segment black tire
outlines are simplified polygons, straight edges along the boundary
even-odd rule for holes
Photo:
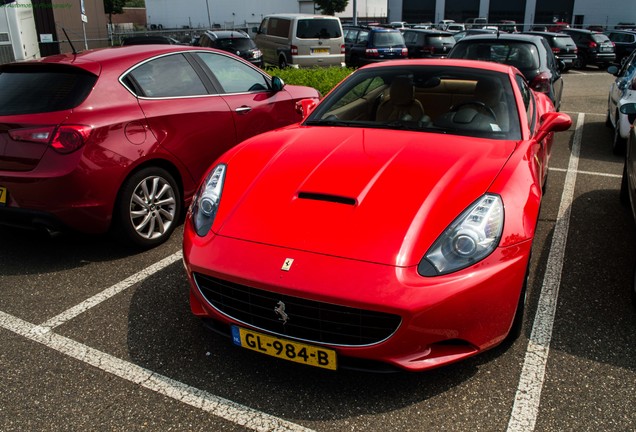
[[[626,139],[622,138],[620,134],[619,118],[617,114],[616,120],[616,124],[614,128],[614,133],[612,146],[612,150],[615,155],[621,156],[625,154],[626,144]]]
[[[635,308],[636,308],[636,265],[635,267],[632,279],[631,294],[632,303]]]
[[[586,67],[587,63],[587,62],[584,55],[580,54],[579,54],[573,64],[574,68],[579,69],[583,69]]]
[[[620,194],[620,201],[623,206],[628,207],[629,207],[628,183],[627,172],[627,167],[626,162],[624,165],[621,183]]]
[[[155,167],[148,167],[140,170],[131,175],[122,185],[114,212],[115,227],[120,237],[127,243],[145,249],[157,246],[168,239],[180,221],[183,204],[179,187],[171,174],[163,168]]]
[[[505,342],[509,344],[513,342],[518,339],[522,332],[523,328],[523,323],[524,319],[527,296],[528,271],[527,270],[525,279],[520,295],[518,302],[517,307],[511,326],[510,330],[508,334],[505,339]]]
[[[279,57],[279,65],[278,65],[280,69],[284,69],[288,67],[289,65],[285,55],[283,54],[282,53]]]

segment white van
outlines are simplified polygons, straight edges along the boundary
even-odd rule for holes
[[[339,18],[332,16],[301,14],[275,14],[264,17],[254,39],[258,47],[263,54],[263,59],[265,63],[283,68],[288,67],[345,66],[344,36]]]

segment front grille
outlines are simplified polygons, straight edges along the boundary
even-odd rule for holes
[[[273,333],[310,342],[346,346],[364,346],[381,342],[393,334],[400,325],[401,318],[396,315],[342,306],[269,292],[195,273],[194,278],[200,291],[208,302],[221,313],[242,323]],[[274,310],[281,301],[285,306],[285,312],[289,317],[285,324]]]

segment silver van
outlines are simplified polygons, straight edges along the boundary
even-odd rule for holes
[[[264,17],[254,39],[258,47],[262,51],[264,63],[282,68],[289,67],[345,66],[345,58],[343,31],[339,18],[332,16],[301,14],[275,14]]]

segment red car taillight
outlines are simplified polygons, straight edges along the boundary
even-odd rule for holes
[[[345,54],[345,45],[341,45],[341,54]]]
[[[54,126],[35,128],[15,129],[9,131],[9,136],[16,141],[22,141],[35,142],[49,145],[57,152],[63,154],[68,154],[78,149],[84,145],[88,139],[92,130],[92,126],[80,125],[64,125],[57,128]]]
[[[596,48],[598,46],[596,42],[592,41],[591,41],[588,43],[588,47],[591,48]]]
[[[291,55],[298,55],[298,47],[294,45],[291,45],[290,48]]]
[[[557,47],[552,47],[552,51],[555,55],[556,54],[560,53],[561,49]]]
[[[408,57],[408,49],[406,48],[402,48],[402,57]]]
[[[366,56],[369,57],[379,57],[379,51],[376,49],[366,49]]]
[[[546,72],[542,72],[535,77],[530,84],[530,86],[533,90],[548,94],[550,93],[550,75]]]

